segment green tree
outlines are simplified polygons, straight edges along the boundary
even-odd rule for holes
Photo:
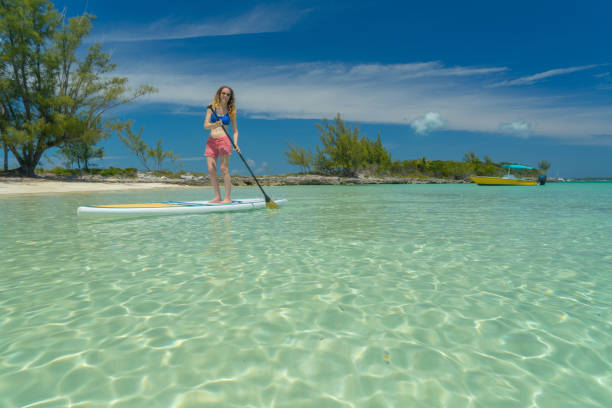
[[[376,140],[372,141],[364,138],[361,143],[364,144],[366,153],[365,156],[365,161],[369,167],[371,167],[376,173],[380,173],[382,171],[386,171],[390,168],[392,161],[389,152],[383,147],[380,134],[378,132]]]
[[[485,155],[484,158],[484,162],[482,162],[478,163],[476,171],[477,176],[478,175],[486,175],[490,176],[495,175],[498,169],[492,159],[487,155]]]
[[[314,160],[314,156],[312,152],[306,150],[305,148],[293,146],[288,143],[289,150],[285,151],[286,159],[288,163],[294,165],[298,166],[302,169],[302,173],[306,173],[309,172]]]
[[[305,173],[312,166],[316,172],[324,174],[337,174],[345,176],[354,176],[357,172],[362,171],[378,173],[392,169],[391,157],[388,151],[383,147],[380,134],[378,134],[376,140],[371,140],[361,135],[358,127],[347,125],[342,119],[339,113],[332,121],[324,119],[322,124],[315,124],[319,131],[319,136],[322,146],[316,146],[316,153],[314,154],[304,149],[288,144],[289,150],[285,152],[287,162],[302,167]]]
[[[163,151],[161,138],[157,140],[157,144],[155,148],[148,148],[147,153],[148,157],[152,159],[155,164],[155,171],[162,171],[162,165],[165,159],[169,159],[174,163],[180,156],[175,154],[171,151],[166,151],[168,152]]]
[[[5,132],[6,125],[5,114],[6,113],[3,105],[0,105],[0,140],[2,140],[3,152],[3,168],[5,172],[8,171],[8,147]]]
[[[476,164],[474,165],[481,163],[480,159],[478,157],[473,151],[468,151],[470,152],[466,152],[463,157],[463,161],[467,163]]]
[[[330,171],[339,173],[346,176],[353,176],[363,163],[366,155],[365,147],[361,142],[360,132],[357,126],[347,126],[338,113],[333,123],[324,118],[323,125],[317,123],[316,126],[319,130],[319,137],[323,147],[318,152],[326,158],[326,161],[331,167]]]
[[[391,168],[391,156],[382,145],[380,134],[377,135],[377,139],[373,141],[361,135],[358,127],[347,125],[338,113],[333,122],[325,119],[323,124],[315,124],[319,130],[319,137],[323,146],[320,149],[317,145],[317,154],[314,159],[315,169],[328,173],[337,173],[347,176],[354,176],[359,170],[366,170],[378,172]]]
[[[76,164],[78,169],[81,170],[89,171],[90,159],[100,159],[104,157],[104,152],[103,148],[90,145],[84,142],[74,142],[64,145],[59,152],[63,155],[70,166]]]
[[[313,167],[315,172],[323,174],[332,174],[333,170],[333,163],[327,158],[325,154],[319,146],[315,146],[317,152],[314,156],[313,163]]]
[[[546,173],[551,166],[551,165],[552,164],[545,160],[543,160],[538,163],[538,168],[544,173]]]
[[[77,57],[77,50],[91,30],[93,16],[87,14],[66,20],[65,16],[57,12],[49,0],[0,0],[0,102],[7,112],[6,144],[18,162],[22,173],[34,177],[34,171],[45,151],[51,148],[83,143],[91,147],[111,134],[108,124],[119,122],[108,114],[111,109],[154,91],[150,86],[141,86],[133,90],[129,88],[127,79],[109,76],[115,68],[109,55],[103,52],[100,43],[91,45],[82,58]]]
[[[153,166],[155,171],[162,171],[163,163],[167,158],[173,162],[179,160],[179,155],[175,154],[171,151],[164,152],[162,145],[162,140],[158,139],[156,147],[154,148],[149,147],[142,138],[143,127],[140,128],[138,134],[134,133],[131,128],[133,123],[129,120],[128,122],[115,125],[112,127],[116,131],[119,138],[126,146],[129,150],[133,152],[147,171],[152,171],[151,166],[149,164],[149,159],[153,159]],[[182,166],[180,162],[178,166]]]
[[[428,168],[428,162],[425,156],[423,158],[416,163],[416,168],[420,171],[422,172],[426,172]]]
[[[127,123],[115,126],[118,136],[122,142],[126,145],[127,148],[135,154],[143,166],[147,171],[151,170],[148,163],[148,156],[147,152],[149,148],[142,138],[143,126],[136,135],[131,128],[133,122],[129,121]]]

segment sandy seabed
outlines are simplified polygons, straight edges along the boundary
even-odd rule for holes
[[[0,180],[0,196],[25,195],[52,194],[114,191],[137,190],[169,188],[186,188],[186,186],[175,184],[150,182],[144,183],[140,182],[93,182],[71,181],[61,181],[38,179],[17,178],[13,179]]]

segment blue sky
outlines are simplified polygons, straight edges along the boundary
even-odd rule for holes
[[[57,0],[56,7],[71,16],[86,11],[97,16],[90,41],[101,41],[118,65],[116,74],[128,77],[133,85],[150,84],[160,89],[158,93],[113,113],[119,117],[134,120],[136,129],[144,125],[143,135],[150,145],[162,137],[164,148],[179,154],[185,170],[205,171],[203,156],[206,133],[202,128],[203,110],[220,84],[231,85],[236,92],[241,149],[258,173],[285,173],[299,170],[285,162],[286,142],[314,149],[319,140],[315,123],[340,113],[345,120],[358,125],[368,137],[375,138],[378,132],[393,159],[461,160],[467,150],[497,161],[511,161],[534,166],[543,159],[553,163],[549,175],[565,177],[612,176],[612,53],[611,2],[607,0],[575,1],[386,1],[239,1],[223,2],[175,1]],[[137,166],[137,162],[116,138],[104,142],[106,154],[102,166]],[[236,155],[230,165],[233,172],[248,174]]]

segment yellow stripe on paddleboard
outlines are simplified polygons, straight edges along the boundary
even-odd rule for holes
[[[95,205],[90,207],[103,208],[150,208],[173,207],[180,207],[184,206],[183,204],[161,203],[144,203],[140,204],[129,204],[107,205]]]

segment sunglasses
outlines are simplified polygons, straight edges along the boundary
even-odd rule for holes
[[[221,95],[230,96],[231,96],[231,93],[221,92]]]

